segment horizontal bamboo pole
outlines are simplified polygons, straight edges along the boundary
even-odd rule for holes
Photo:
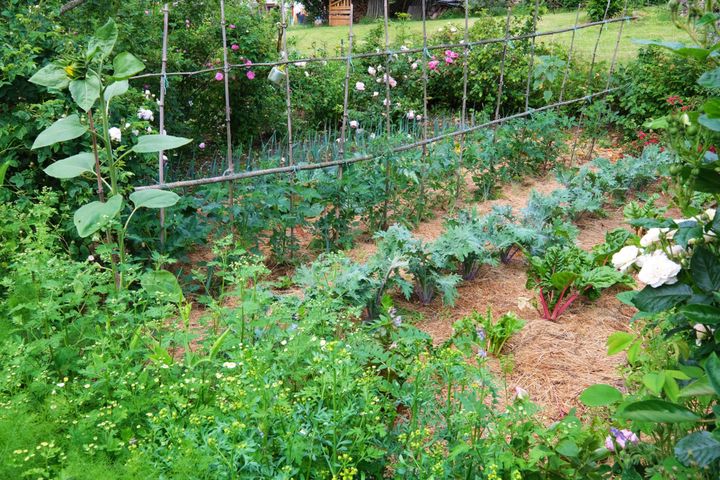
[[[227,175],[172,182],[161,184],[141,186],[135,187],[135,191],[158,189],[171,189],[204,185],[239,180],[249,178],[287,173],[293,173],[304,170],[313,170],[351,164],[379,158],[377,155],[365,155],[351,158],[313,164],[286,166],[250,171],[240,172]],[[614,87],[589,95],[548,105],[490,121],[481,124],[428,138],[414,143],[403,145],[392,149],[387,153],[398,153],[437,142],[444,139],[454,137],[506,122],[506,121],[521,118],[539,112],[588,100],[618,90],[623,87]]]
[[[426,47],[428,51],[470,47],[548,36],[590,28],[596,26],[628,21],[637,19],[637,16],[625,16],[619,18],[587,23],[550,31],[531,33],[517,36],[486,39],[465,43],[444,44]],[[251,68],[280,66],[290,64],[336,61],[347,61],[347,56],[337,56],[335,57],[320,57],[291,60],[284,60],[273,62],[254,63],[250,65],[244,64],[229,64],[230,69],[247,69]],[[394,54],[410,54],[423,52],[424,48],[413,48],[408,50],[394,51],[386,50],[386,51],[357,54],[353,55],[352,59],[378,57],[383,57]],[[193,76],[211,72],[221,71],[225,68],[221,66],[192,71],[166,72],[166,76]],[[161,76],[161,73],[145,73],[130,78],[139,79]]]

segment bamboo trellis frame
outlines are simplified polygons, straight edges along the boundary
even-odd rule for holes
[[[385,128],[388,135],[392,134],[390,68],[393,56],[421,53],[423,101],[422,140],[400,145],[385,152],[386,198],[391,188],[389,155],[422,147],[422,159],[427,159],[429,145],[445,139],[460,137],[460,156],[456,169],[457,195],[460,188],[462,157],[468,134],[484,128],[493,128],[505,122],[541,112],[598,98],[616,90],[611,84],[624,23],[637,17],[627,15],[627,1],[621,17],[607,19],[610,0],[607,3],[603,20],[579,24],[579,6],[573,27],[537,32],[539,1],[535,1],[532,34],[510,35],[512,6],[508,6],[503,37],[469,41],[469,1],[464,2],[464,29],[462,42],[428,46],[426,1],[422,0],[422,33],[423,43],[421,48],[405,48],[400,51],[390,49],[388,3],[384,0],[384,51],[353,54],[353,22],[348,26],[348,49],[338,56],[305,58],[289,60],[287,48],[287,0],[281,0],[281,57],[279,61],[248,64],[233,64],[228,61],[225,9],[225,0],[220,0],[221,17],[220,25],[223,43],[223,66],[190,71],[166,72],[166,53],[163,54],[162,72],[137,75],[134,79],[160,76],[161,86],[160,118],[162,131],[164,127],[164,98],[167,78],[175,76],[192,76],[221,71],[224,75],[225,99],[225,121],[227,141],[227,170],[221,175],[189,180],[165,182],[165,163],[161,152],[159,159],[158,184],[134,187],[137,191],[152,189],[173,189],[227,182],[231,221],[233,221],[233,183],[238,180],[270,175],[292,174],[302,171],[338,167],[338,179],[342,178],[343,167],[351,164],[379,159],[380,155],[368,154],[347,158],[346,148],[349,100],[349,82],[353,59],[384,57],[385,109]],[[229,75],[233,69],[245,70],[258,67],[285,68],[285,99],[287,114],[287,161],[277,167],[235,172],[232,145]],[[292,94],[290,80],[291,67],[303,63],[343,61],[346,65],[340,144],[337,160],[314,163],[298,164],[293,157]],[[531,40],[531,60],[534,56],[536,39],[540,37],[551,36],[572,32],[566,65],[558,101],[535,109],[528,107],[534,64],[529,65],[525,97],[525,110],[511,115],[501,116],[508,45],[521,40]],[[459,128],[429,137],[428,132],[428,62],[432,51],[453,49],[462,47],[463,75],[463,96]],[[600,26],[594,47],[590,70],[591,77],[595,67],[598,45],[605,26],[619,22],[620,26],[606,87],[601,91],[566,100],[564,97],[577,31]],[[468,126],[467,111],[468,83],[468,62],[473,48],[495,44],[503,44],[496,101],[493,119],[476,125],[474,120]],[[167,18],[169,11],[167,4],[164,9],[163,51],[167,52]],[[387,219],[387,202],[383,207],[383,220]],[[164,229],[164,215],[160,224]],[[576,147],[577,137],[573,149],[573,156]],[[421,195],[425,194],[421,183]]]

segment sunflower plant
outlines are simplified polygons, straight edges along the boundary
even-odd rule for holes
[[[123,277],[126,260],[125,237],[129,223],[135,213],[142,208],[160,209],[174,206],[180,197],[173,192],[156,189],[132,192],[129,196],[130,206],[123,195],[124,189],[119,183],[127,176],[123,170],[126,160],[135,155],[162,152],[188,144],[192,139],[171,136],[163,133],[140,136],[131,148],[114,145],[120,141],[120,129],[110,126],[111,100],[128,92],[130,79],[144,69],[144,63],[127,51],[112,55],[118,36],[117,24],[111,19],[95,32],[84,51],[64,56],[46,65],[32,76],[30,81],[57,93],[68,89],[77,110],[85,113],[85,120],[77,113],[72,113],[57,120],[37,136],[32,147],[34,150],[73,140],[80,140],[89,134],[93,149],[54,162],[43,171],[50,176],[60,179],[68,179],[85,176],[95,182],[99,199],[80,207],[74,213],[74,224],[80,237],[84,238],[105,232],[105,247],[108,252],[117,290],[121,290],[126,283]]]

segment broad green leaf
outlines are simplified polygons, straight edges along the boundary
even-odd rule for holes
[[[597,384],[589,387],[582,392],[579,398],[582,403],[588,406],[593,407],[605,406],[617,403],[622,401],[623,397],[622,393],[612,386],[603,384]]]
[[[622,303],[629,306],[635,306],[631,303],[633,299],[637,293],[638,292],[634,290],[631,290],[627,291],[621,292],[616,295],[616,298]]]
[[[702,238],[703,234],[703,228],[695,222],[687,222],[687,225],[683,225],[679,227],[673,238],[673,241],[684,248],[687,248],[688,244],[691,239]]]
[[[10,165],[10,161],[7,161],[2,164],[0,164],[0,186],[1,188],[4,183],[6,173]]]
[[[686,467],[703,468],[707,467],[720,457],[720,442],[714,438],[710,432],[705,430],[692,433],[681,439],[676,445],[674,449],[675,455]]]
[[[701,75],[697,81],[698,84],[706,88],[720,88],[720,67],[713,70],[705,72]]]
[[[38,135],[33,144],[32,150],[80,137],[87,131],[87,127],[80,123],[78,115],[74,114],[58,120]]]
[[[708,293],[715,291],[720,290],[720,260],[709,250],[705,247],[701,247],[695,250],[690,263],[691,276],[699,288]]]
[[[577,279],[578,275],[572,272],[568,271],[561,271],[555,273],[551,276],[550,281],[553,287],[561,291],[567,286],[573,283]]]
[[[179,283],[175,275],[168,271],[164,270],[146,272],[141,278],[141,285],[145,291],[152,295],[161,295],[173,302],[180,303],[184,298],[183,293]]]
[[[118,215],[122,208],[123,204],[123,199],[121,195],[115,195],[106,202],[94,201],[79,208],[74,215],[74,223],[80,237],[84,238],[91,235],[107,225]]]
[[[635,307],[642,311],[652,313],[657,313],[667,310],[688,299],[692,296],[692,289],[687,285],[678,283],[673,285],[665,285],[655,288],[648,285],[635,296],[632,301]]]
[[[657,130],[667,129],[669,127],[669,123],[667,117],[662,117],[645,122],[643,126],[648,129]]]
[[[652,45],[657,46],[671,50],[676,54],[685,57],[694,58],[701,61],[704,61],[710,53],[710,50],[694,46],[686,46],[682,43],[678,42],[668,42],[648,40],[635,40],[634,38],[633,43],[644,45]]]
[[[706,114],[702,114],[698,119],[698,123],[708,129],[716,132],[720,131],[720,118],[711,118]]]
[[[143,63],[129,52],[120,52],[113,60],[113,78],[120,80],[127,79],[143,70],[145,67]]]
[[[705,368],[709,382],[717,394],[720,395],[720,359],[714,351],[707,359],[705,364]]]
[[[117,26],[113,20],[109,19],[105,24],[96,31],[94,36],[90,40],[88,46],[86,55],[88,59],[92,58],[99,53],[103,59],[109,56],[113,49],[118,37],[118,31]]]
[[[642,377],[642,381],[645,386],[654,394],[659,395],[665,383],[666,378],[663,372],[649,372]]]
[[[59,64],[55,62],[52,62],[41,69],[32,76],[29,80],[32,83],[54,89],[61,90],[67,87],[70,81],[63,67]]]
[[[682,406],[662,400],[654,399],[630,403],[617,413],[617,417],[638,421],[668,423],[695,422],[701,418],[694,413]]]
[[[720,98],[714,97],[708,99],[703,105],[703,110],[708,116],[712,118],[716,118],[720,117]]]
[[[137,153],[153,153],[178,148],[187,144],[191,141],[191,139],[180,137],[176,137],[168,135],[163,135],[156,134],[152,135],[146,135],[138,138],[138,143],[132,147],[132,150]]]
[[[62,179],[67,179],[76,177],[88,172],[93,172],[95,163],[94,154],[85,152],[55,162],[44,169],[44,172],[51,177]]]
[[[126,80],[120,80],[112,83],[105,88],[104,95],[104,102],[108,103],[113,97],[122,95],[128,91],[129,87],[129,82]]]
[[[607,266],[602,266],[593,269],[593,270],[583,272],[580,281],[582,286],[591,286],[597,289],[603,289],[608,288],[618,283],[622,283],[625,278],[625,275],[611,267]]]
[[[690,304],[683,307],[680,311],[691,323],[701,323],[707,325],[712,325],[720,323],[720,308],[709,305],[701,304]]]
[[[577,457],[580,451],[576,443],[569,439],[564,439],[558,443],[557,448],[556,446],[556,451],[562,455],[568,457]]]
[[[683,398],[700,396],[707,395],[711,395],[715,394],[715,390],[710,384],[708,378],[705,376],[689,384],[685,387],[679,392],[679,397]]]
[[[94,75],[91,75],[84,79],[71,81],[69,85],[69,89],[73,99],[80,108],[86,112],[90,110],[100,95],[100,81],[98,77]]]
[[[165,190],[152,189],[150,190],[144,190],[133,192],[129,198],[134,204],[136,208],[154,208],[152,209],[167,208],[176,204],[181,197],[174,192]]]
[[[698,191],[708,193],[720,193],[720,175],[711,168],[700,167],[700,172],[698,176],[693,179],[692,187]]]
[[[624,350],[635,340],[635,336],[629,333],[628,332],[615,332],[610,335],[607,341],[608,350],[607,355],[614,355]]]

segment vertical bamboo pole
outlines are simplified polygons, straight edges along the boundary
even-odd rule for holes
[[[605,90],[608,90],[610,87],[616,64],[617,56],[625,22],[624,21],[620,23],[617,36],[610,67],[609,68],[608,77],[606,83]],[[593,154],[593,153],[597,138],[594,135],[591,141],[590,149],[587,155],[587,159],[590,160]],[[625,0],[622,13],[622,16],[626,16],[628,0]],[[604,98],[608,97],[606,92],[603,97]]]
[[[285,92],[286,102],[287,124],[288,157],[287,162],[290,166],[294,165],[293,139],[292,118],[291,90],[290,79],[290,63],[285,63],[286,68],[285,75]],[[281,0],[281,37],[282,59],[284,62],[288,62],[287,41],[287,7],[286,0]],[[291,245],[295,243],[295,230],[293,224],[290,229]],[[291,212],[294,207],[294,198],[291,191],[290,204]],[[294,184],[295,180],[294,173],[291,177],[291,183]]]
[[[468,0],[464,1],[464,26],[463,69],[463,92],[461,118],[461,129],[463,132],[460,139],[460,150],[456,167],[456,188],[453,208],[456,206],[461,194],[462,188],[462,173],[463,157],[466,143],[466,139],[467,103],[468,71],[469,53],[469,49],[468,45],[469,39],[468,33],[469,27],[468,10],[469,12]]]
[[[602,23],[600,26],[594,48],[589,71],[587,84],[589,89],[591,87],[596,57],[599,42],[606,24]],[[571,165],[574,165],[575,161],[575,154],[580,136],[578,132],[574,139],[570,160]],[[611,1],[612,0],[607,0],[607,1],[603,16],[603,22],[607,19],[607,15]],[[585,117],[584,113],[581,113],[579,123],[580,125]]]
[[[338,154],[341,160],[345,160],[345,152],[346,132],[348,120],[348,110],[350,83],[350,78],[352,67],[353,34],[354,12],[354,7],[351,2],[350,9],[350,20],[348,38],[348,45],[344,86],[343,115],[342,114],[341,135]],[[338,165],[337,180],[341,184],[343,177],[344,164]],[[339,218],[341,214],[341,206],[336,204],[336,218]],[[335,237],[337,232],[333,232]]]
[[[529,107],[529,99],[533,75],[534,65],[534,58],[535,52],[536,38],[537,37],[533,36],[531,42],[530,54],[527,80],[525,98],[525,111],[528,111]],[[534,12],[533,17],[533,33],[537,33],[537,25],[539,6],[539,0],[535,0]]]
[[[167,84],[167,78],[166,74],[167,68],[168,25],[169,23],[169,10],[167,2],[163,8],[163,29],[162,52],[160,86],[159,111],[159,129],[161,134],[165,134],[165,99]],[[162,251],[164,249],[166,239],[165,216],[165,209],[161,208],[159,212],[160,224],[160,245]],[[163,185],[165,181],[164,174],[165,167],[164,156],[164,151],[160,151],[158,158],[158,176],[159,184]]]
[[[385,98],[386,130],[387,138],[390,139],[391,135],[391,121],[390,70],[390,56],[391,56],[389,40],[389,27],[388,0],[384,0],[384,22],[385,52],[386,56],[385,63],[385,79],[386,93]],[[385,197],[383,209],[383,228],[387,228],[388,214],[388,205],[390,194],[390,181],[391,177],[389,156],[385,156]]]
[[[504,76],[507,52],[508,47],[512,7],[508,4],[505,26],[505,30],[502,54],[500,68],[500,76],[498,85],[498,89],[496,101],[496,106],[494,116],[494,120],[498,120],[500,117],[501,100],[504,87]]]
[[[234,162],[232,156],[232,140],[231,117],[229,81],[230,66],[228,60],[226,27],[225,6],[225,0],[220,0],[221,20],[221,27],[223,46],[224,78],[225,100],[225,115],[227,148],[226,153],[227,170],[228,174],[234,174]],[[234,214],[234,182],[230,181],[228,184],[228,195],[229,213],[231,228],[234,234],[235,229]]]
[[[558,102],[562,102],[564,98],[564,95],[567,82],[571,65],[578,24],[580,11],[582,3],[578,3],[578,8],[577,6],[574,27],[571,36],[571,40],[566,64],[560,91],[559,96]]]
[[[427,65],[429,58],[427,47],[426,10],[427,12],[426,0],[422,0],[422,24],[423,50],[421,58],[422,62],[423,98],[423,109],[422,136],[424,143],[428,137],[428,86],[428,67]],[[427,165],[428,149],[427,144],[423,143],[421,162],[422,162],[421,169],[422,174],[420,180],[420,198],[417,222],[421,222],[424,216],[426,202],[425,195],[425,177],[427,169]]]

